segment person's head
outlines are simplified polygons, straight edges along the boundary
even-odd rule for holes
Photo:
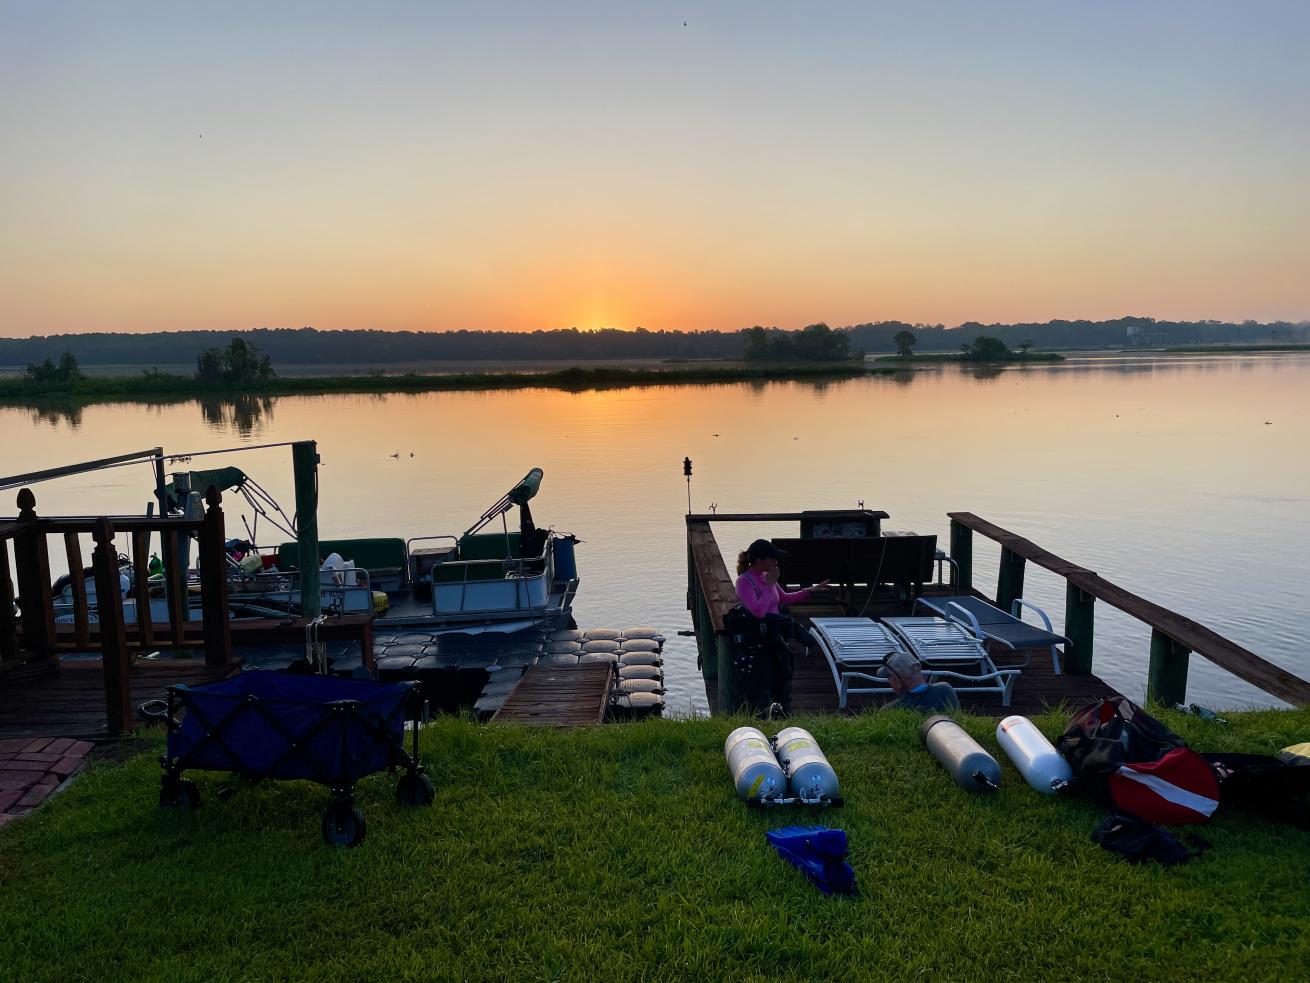
[[[785,557],[786,553],[765,539],[757,539],[745,550],[738,555],[737,566],[737,571],[740,575],[749,569],[757,572],[761,572],[778,566],[778,561]]]
[[[891,655],[884,662],[883,673],[894,693],[900,695],[911,690],[925,682],[921,664],[912,656],[907,653],[899,652]]]

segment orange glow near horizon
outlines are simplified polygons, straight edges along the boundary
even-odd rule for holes
[[[1254,16],[1206,10],[1181,17],[1167,5],[1041,11],[867,5],[840,11],[710,5],[670,17],[651,7],[415,6],[382,17],[355,7],[317,11],[312,28],[291,9],[258,7],[258,21],[180,7],[167,15],[76,4],[7,6],[0,19],[0,125],[0,337],[79,332],[296,327],[437,331],[632,328],[694,330],[894,320],[954,324],[1148,315],[1166,319],[1299,320],[1309,317],[1310,193],[1301,165],[1310,151],[1302,104],[1310,69],[1302,54],[1310,13],[1294,4]]]

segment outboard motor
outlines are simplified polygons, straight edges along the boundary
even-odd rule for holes
[[[737,793],[744,800],[768,800],[784,797],[788,788],[786,777],[765,735],[755,727],[739,727],[731,732],[725,742],[724,751]]]
[[[926,747],[947,771],[958,785],[971,792],[982,793],[994,791],[999,787],[1001,774],[999,764],[957,723],[945,715],[933,715],[921,724],[921,736]]]
[[[839,784],[836,774],[814,738],[808,731],[798,727],[788,727],[781,731],[774,740],[774,748],[787,776],[790,795],[811,802],[822,799],[839,800]]]
[[[1031,787],[1042,794],[1053,795],[1064,789],[1073,780],[1071,767],[1033,723],[1023,716],[1013,715],[1003,719],[997,726],[997,741]]]

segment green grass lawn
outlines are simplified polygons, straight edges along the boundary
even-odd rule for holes
[[[369,825],[366,841],[352,852],[324,845],[318,830],[327,792],[304,782],[241,785],[225,803],[216,795],[232,778],[198,773],[204,803],[195,814],[157,808],[159,740],[124,764],[97,763],[35,815],[0,832],[0,977],[17,980],[422,979],[1023,979],[1299,979],[1310,966],[1310,834],[1222,809],[1202,834],[1214,843],[1209,854],[1180,868],[1131,867],[1089,842],[1103,811],[1081,800],[1039,797],[1007,763],[1000,793],[978,798],[955,788],[919,743],[916,717],[888,712],[859,717],[798,719],[815,732],[842,780],[842,809],[751,811],[735,798],[721,748],[736,720],[659,721],[557,733],[439,718],[424,733],[423,749],[439,792],[432,808],[406,811],[394,804],[387,775],[364,781],[359,800]],[[765,830],[793,823],[836,825],[848,831],[860,891],[854,898],[823,897],[765,843]],[[1232,714],[1229,728],[1174,714],[1164,719],[1201,750],[1272,751],[1310,736],[1310,710]],[[991,720],[967,725],[998,757]],[[1064,721],[1050,716],[1038,722],[1053,736]]]

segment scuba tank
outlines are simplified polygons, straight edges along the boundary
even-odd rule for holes
[[[1072,781],[1072,771],[1067,761],[1062,757],[1033,723],[1023,716],[1013,715],[1000,720],[996,733],[998,743],[1031,787],[1040,793],[1050,795],[1062,790]]]
[[[746,801],[779,798],[785,796],[787,789],[787,779],[765,735],[755,727],[739,727],[729,734],[724,746],[725,755],[738,795]]]
[[[839,796],[839,783],[834,770],[810,733],[800,727],[788,727],[779,732],[773,743],[778,757],[786,772],[790,795],[808,801],[823,799],[837,800]]]
[[[960,787],[969,791],[980,793],[995,791],[999,786],[1001,774],[999,764],[952,719],[943,715],[934,715],[923,722],[920,729],[924,744]]]

